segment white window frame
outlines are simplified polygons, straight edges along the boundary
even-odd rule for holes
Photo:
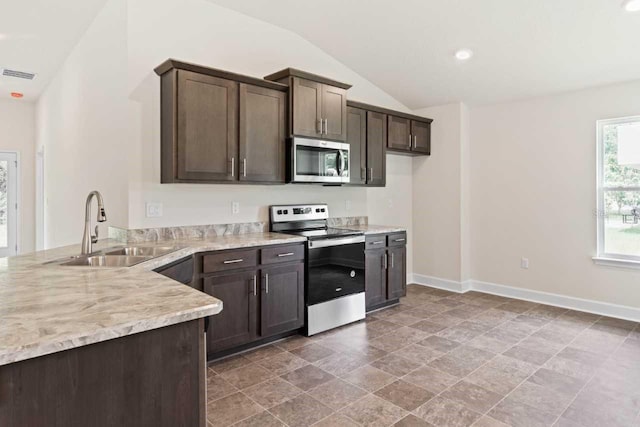
[[[640,256],[635,256],[623,254],[609,253],[605,252],[605,199],[604,195],[605,191],[640,191],[640,186],[628,187],[604,187],[604,127],[610,125],[633,123],[640,122],[640,116],[632,116],[622,118],[599,120],[596,122],[597,134],[597,180],[596,184],[597,192],[597,256],[593,257],[594,262],[598,264],[617,267],[635,268],[640,269]]]

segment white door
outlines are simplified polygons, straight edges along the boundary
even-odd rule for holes
[[[17,154],[8,152],[0,152],[0,257],[4,257],[16,255],[17,251],[18,207],[17,201],[18,191],[17,169],[18,167]]]

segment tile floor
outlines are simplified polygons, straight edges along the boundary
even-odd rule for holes
[[[208,371],[208,426],[391,426],[475,427],[598,426],[640,426],[640,326],[636,323],[473,292],[462,295],[410,284],[407,297],[398,305],[369,315],[365,321],[309,338],[299,336],[211,364]]]

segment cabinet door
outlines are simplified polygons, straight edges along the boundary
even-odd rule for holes
[[[386,182],[386,153],[387,131],[387,119],[385,114],[369,111],[367,113],[367,167],[368,171],[367,180],[367,185],[384,186]]]
[[[285,125],[286,93],[265,88],[240,83],[239,170],[239,177],[240,181],[263,182],[285,182]]]
[[[389,148],[410,151],[412,146],[411,133],[411,121],[408,119],[389,115],[388,122],[388,136],[387,147]]]
[[[429,122],[421,122],[411,120],[411,132],[413,140],[412,151],[421,153],[430,154],[430,128],[431,126]]]
[[[388,256],[387,283],[387,299],[396,299],[406,295],[406,246],[401,246],[399,247],[390,247],[387,251]]]
[[[261,336],[265,337],[298,329],[304,324],[304,263],[297,263],[288,266],[274,267],[262,270],[261,279]]]
[[[328,85],[323,85],[322,96],[322,117],[325,121],[325,127],[323,137],[331,140],[346,141],[347,137],[347,119],[346,90]]]
[[[358,108],[348,107],[347,112],[347,141],[350,145],[350,158],[349,162],[350,172],[350,184],[365,184],[367,175],[366,140],[366,111]]]
[[[383,249],[369,250],[365,251],[365,297],[367,309],[386,301],[386,272],[384,264],[385,250],[384,248]]]
[[[321,127],[320,123],[322,110],[322,85],[323,84],[294,77],[292,85],[292,101],[293,107],[292,122],[292,134],[302,136],[321,137]]]
[[[204,181],[227,181],[236,179],[237,163],[238,125],[238,86],[236,82],[182,70],[178,74],[178,101],[177,112],[178,116],[177,143],[177,179]]]
[[[210,317],[210,323],[207,335],[207,350],[209,354],[253,341],[257,335],[257,271],[247,271],[249,272],[234,273],[209,277],[204,280],[204,292],[223,301],[224,306],[222,311],[218,314]]]

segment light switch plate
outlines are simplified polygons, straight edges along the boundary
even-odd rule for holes
[[[238,202],[232,202],[232,214],[238,214],[240,211],[240,203]]]
[[[146,205],[146,217],[150,218],[157,217],[162,217],[163,215],[163,204],[158,202],[147,202]]]

